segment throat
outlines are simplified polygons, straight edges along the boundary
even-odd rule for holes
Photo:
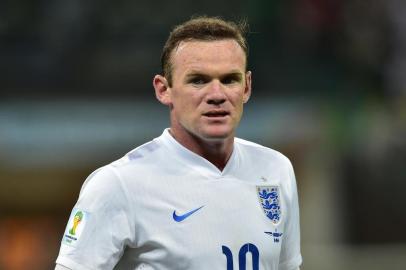
[[[211,158],[212,157],[202,156],[215,166],[221,171],[223,171],[225,167],[226,166],[229,159],[229,157],[227,158],[222,159],[217,157],[218,156]]]
[[[221,171],[225,168],[231,156],[233,149],[233,144],[215,143],[206,143],[205,147],[200,147],[200,149],[196,149],[196,151],[192,151],[201,156],[207,160],[215,166]]]
[[[176,131],[174,135],[173,130],[169,130],[170,134],[182,145],[186,148],[198,155],[202,157],[211,163],[215,166],[221,171],[225,168],[231,156],[233,149],[234,141],[234,137],[224,139],[217,141],[212,141],[203,139],[193,135],[194,134],[188,134],[188,136],[177,136]]]

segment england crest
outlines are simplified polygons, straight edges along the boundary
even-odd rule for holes
[[[271,220],[274,225],[278,224],[281,218],[280,195],[278,186],[257,186],[257,192],[261,206],[264,211],[266,216]]]

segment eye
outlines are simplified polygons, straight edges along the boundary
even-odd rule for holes
[[[187,81],[189,84],[198,85],[202,85],[208,82],[209,80],[209,79],[203,76],[192,76],[194,77],[190,77]]]
[[[221,81],[223,84],[228,84],[239,83],[241,81],[241,77],[238,75],[233,75],[235,74],[224,77]]]
[[[206,83],[206,81],[202,78],[194,78],[190,80],[190,83],[198,85]]]

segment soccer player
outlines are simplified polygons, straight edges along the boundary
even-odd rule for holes
[[[157,99],[169,108],[170,118],[170,127],[164,130],[162,135],[130,152],[120,159],[97,170],[89,176],[83,185],[77,202],[74,207],[63,237],[56,268],[78,270],[115,269],[200,270],[243,270],[248,269],[291,270],[298,269],[301,264],[298,199],[294,173],[290,162],[285,156],[266,147],[235,137],[235,132],[241,118],[244,104],[248,101],[251,94],[251,72],[247,70],[248,51],[243,26],[222,19],[209,17],[198,17],[190,20],[174,28],[163,49],[162,60],[163,74],[154,76],[153,83]]]

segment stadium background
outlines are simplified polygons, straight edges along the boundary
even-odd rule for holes
[[[406,2],[401,0],[341,1],[337,0],[245,1],[138,1],[52,0],[30,1],[16,0],[0,2],[0,269],[11,270],[28,269],[53,269],[63,231],[84,179],[94,169],[118,158],[134,147],[159,135],[168,124],[167,110],[155,100],[151,83],[153,75],[160,72],[160,52],[171,26],[181,22],[194,14],[220,15],[228,19],[248,18],[252,31],[248,37],[251,51],[249,67],[253,72],[253,98],[247,105],[238,135],[281,151],[293,161],[297,176],[301,206],[303,269],[406,269],[406,165],[406,31]]]

